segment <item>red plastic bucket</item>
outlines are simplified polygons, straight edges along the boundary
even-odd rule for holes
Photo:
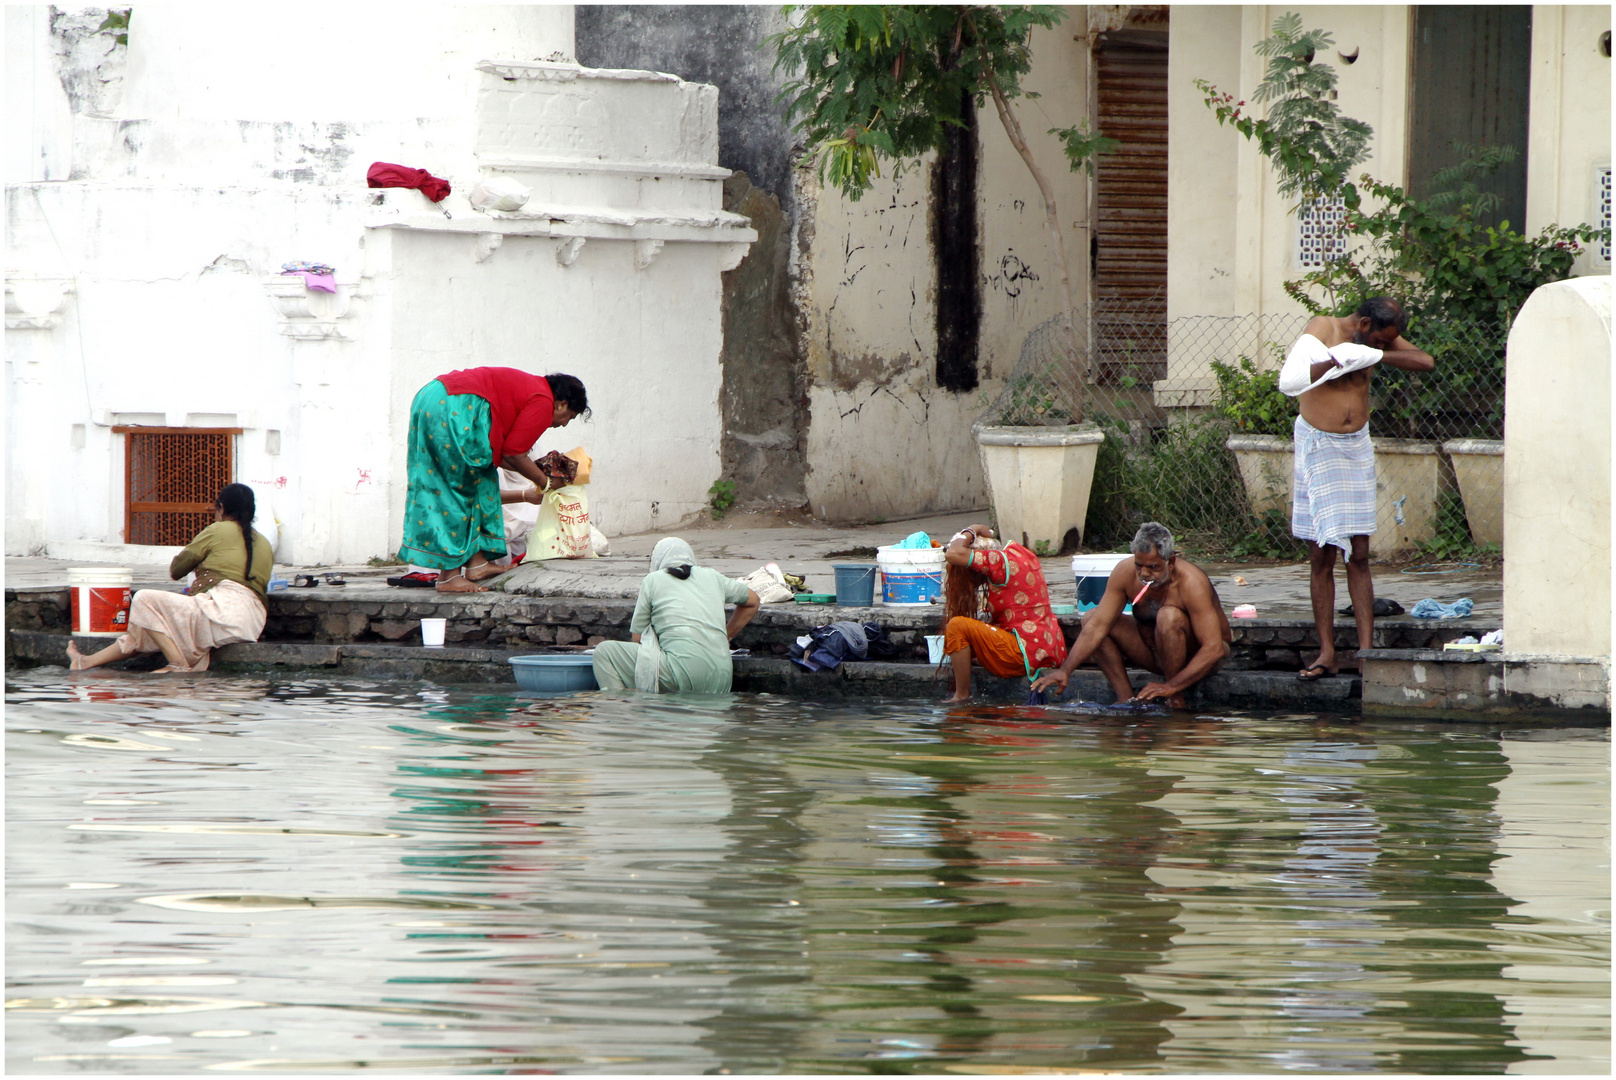
[[[132,594],[132,571],[127,568],[69,568],[68,579],[71,597],[71,632],[80,635],[118,635],[127,631]]]

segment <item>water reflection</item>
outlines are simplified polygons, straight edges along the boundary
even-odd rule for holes
[[[1078,716],[1053,710],[791,702],[759,695],[703,700],[595,694],[544,700],[468,688],[212,678],[186,681],[193,695],[167,703],[140,677],[33,672],[8,685],[8,1065],[12,1071],[323,1071],[350,1070],[719,1072],[1132,1070],[1162,1072],[1603,1071],[1608,1055],[1608,878],[1608,777],[1605,733],[1576,733],[1574,742],[1304,716]]]

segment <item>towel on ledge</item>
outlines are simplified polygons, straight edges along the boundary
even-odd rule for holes
[[[1384,354],[1381,350],[1346,342],[1329,348],[1311,334],[1304,334],[1299,337],[1287,356],[1280,373],[1278,387],[1281,392],[1293,397],[1350,372],[1370,367],[1379,362]],[[1335,359],[1340,366],[1332,368],[1316,380],[1310,381],[1311,364]]]

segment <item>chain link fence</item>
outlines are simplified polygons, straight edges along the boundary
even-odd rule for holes
[[[1161,521],[1201,558],[1305,558],[1305,547],[1290,535],[1292,431],[1297,401],[1278,392],[1277,378],[1283,357],[1308,322],[1305,314],[1168,317],[1162,297],[1145,300],[1100,300],[1080,310],[1070,337],[1058,317],[1031,330],[1010,378],[979,419],[984,423],[1038,427],[1090,422],[1104,430],[1081,542],[1087,550],[1120,549],[1144,520]],[[1496,557],[1502,554],[1504,333],[1412,320],[1406,337],[1435,358],[1434,372],[1418,374],[1378,365],[1372,378],[1370,428],[1376,449],[1378,525],[1370,540],[1372,557],[1397,561]]]

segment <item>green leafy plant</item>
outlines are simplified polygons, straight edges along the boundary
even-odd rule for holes
[[[107,13],[102,22],[97,28],[96,33],[111,32],[115,44],[127,46],[128,42],[128,30],[130,19],[131,9],[110,9]]]
[[[1244,434],[1274,435],[1288,438],[1292,435],[1297,409],[1295,400],[1278,390],[1278,369],[1260,370],[1249,356],[1240,356],[1234,366],[1215,360],[1210,362],[1217,384],[1217,394],[1214,407],[1216,414],[1228,420],[1234,431]]]
[[[1435,371],[1423,375],[1385,367],[1376,375],[1376,405],[1385,433],[1420,439],[1464,435],[1501,438],[1505,341],[1516,313],[1537,287],[1566,278],[1584,245],[1609,239],[1609,230],[1588,225],[1552,226],[1528,237],[1505,222],[1486,224],[1500,201],[1476,183],[1516,157],[1518,148],[1460,146],[1466,159],[1433,177],[1433,192],[1421,200],[1364,172],[1352,181],[1349,173],[1365,158],[1371,127],[1342,114],[1330,97],[1335,78],[1332,67],[1313,59],[1334,41],[1325,30],[1302,31],[1300,15],[1288,12],[1274,21],[1271,35],[1255,48],[1269,63],[1252,100],[1270,103],[1266,119],[1247,115],[1246,104],[1204,80],[1195,81],[1216,118],[1256,144],[1275,171],[1281,193],[1301,199],[1338,198],[1345,209],[1341,226],[1352,251],[1283,285],[1287,293],[1313,315],[1347,316],[1371,295],[1398,296],[1409,316],[1409,336],[1437,360]]]
[[[710,487],[708,492],[712,518],[716,520],[722,517],[724,513],[735,504],[737,496],[737,484],[733,481],[720,479],[715,481]]]
[[[1346,315],[1371,295],[1398,295],[1413,321],[1420,319],[1458,324],[1473,322],[1504,335],[1522,303],[1540,285],[1566,278],[1583,245],[1609,236],[1609,230],[1586,225],[1547,228],[1534,236],[1523,235],[1504,221],[1493,227],[1481,223],[1497,206],[1497,197],[1481,191],[1476,182],[1516,157],[1517,147],[1461,147],[1469,157],[1433,177],[1433,194],[1416,200],[1398,185],[1380,182],[1365,172],[1353,183],[1349,173],[1367,154],[1370,125],[1343,115],[1329,96],[1336,78],[1330,64],[1312,62],[1315,54],[1334,42],[1326,30],[1301,31],[1300,15],[1288,12],[1274,21],[1271,35],[1255,47],[1268,61],[1267,72],[1252,100],[1273,102],[1263,120],[1244,114],[1245,104],[1204,79],[1194,81],[1216,118],[1255,142],[1275,170],[1281,193],[1303,198],[1339,197],[1346,210],[1342,229],[1357,246],[1349,257],[1337,259],[1285,285],[1286,292],[1314,314]]]
[[[1059,381],[1054,372],[1047,371],[1026,373],[1012,377],[999,397],[999,409],[994,422],[1010,426],[1057,425],[1071,423],[1072,410],[1064,404],[1058,392]]]
[[[893,160],[895,175],[927,153],[944,150],[950,129],[969,125],[971,110],[991,103],[1010,141],[1034,179],[1043,200],[1045,224],[1058,267],[1065,350],[1069,366],[1076,368],[1080,357],[1070,269],[1052,185],[1034,159],[1012,103],[1027,94],[1019,84],[1031,66],[1030,35],[1035,28],[1053,28],[1067,16],[1064,8],[1038,5],[806,5],[786,8],[795,25],[769,39],[776,52],[775,70],[790,75],[781,94],[788,118],[803,134],[818,163],[820,181],[838,187],[848,199],[858,200],[879,174],[882,158]],[[1119,144],[1080,125],[1051,131],[1060,138],[1070,169],[1092,169],[1092,159]],[[1069,404],[1074,418],[1082,418],[1083,401]]]

